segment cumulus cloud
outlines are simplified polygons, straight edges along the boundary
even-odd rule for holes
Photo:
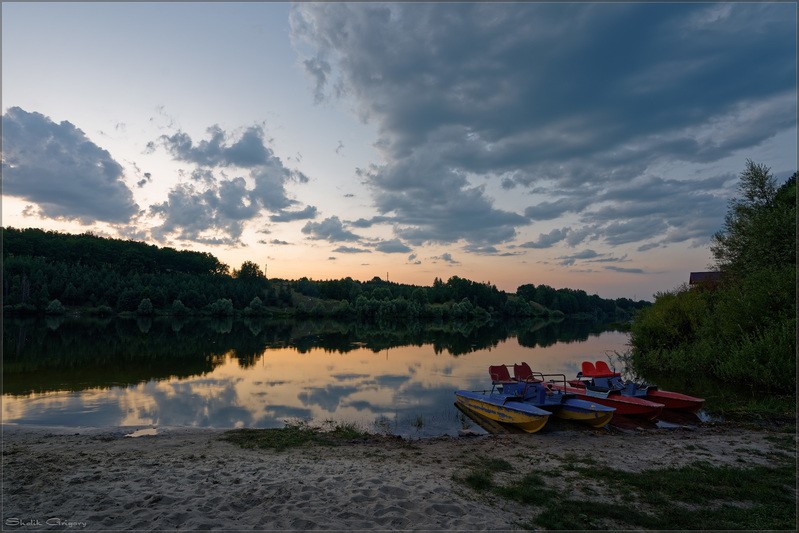
[[[385,253],[407,253],[413,250],[398,239],[391,239],[393,240],[383,241],[379,242],[375,247],[377,251]]]
[[[162,217],[164,221],[161,225],[152,229],[153,236],[161,241],[166,241],[172,236],[181,240],[192,241],[207,244],[218,244],[233,245],[238,244],[243,230],[243,222],[252,217],[257,208],[252,204],[246,204],[246,196],[242,178],[237,180],[224,182],[217,187],[203,191],[197,190],[193,184],[179,184],[169,192],[167,200],[150,207],[151,214]]]
[[[274,157],[270,150],[264,145],[263,138],[264,132],[260,126],[254,126],[247,129],[236,142],[229,143],[228,134],[217,125],[207,128],[210,139],[200,141],[196,146],[190,136],[184,132],[180,131],[170,136],[164,135],[160,139],[175,159],[195,163],[202,166],[230,166],[244,168],[250,168],[266,164]]]
[[[340,246],[332,250],[334,252],[351,254],[360,253],[371,253],[371,250],[361,248],[345,246]]]
[[[316,206],[308,206],[300,210],[288,210],[298,202],[288,196],[286,186],[288,182],[307,183],[310,179],[301,172],[288,168],[269,146],[262,126],[248,127],[237,137],[215,125],[207,129],[208,138],[196,142],[186,133],[181,131],[160,137],[159,141],[176,160],[196,165],[189,174],[192,184],[180,183],[171,190],[166,201],[150,207],[150,213],[162,217],[163,223],[151,231],[154,237],[163,241],[171,237],[209,244],[238,245],[245,223],[269,212],[273,213],[270,217],[271,222],[286,222],[315,218],[317,214]],[[247,175],[228,178],[228,172],[241,172]]]
[[[336,215],[325,219],[320,222],[309,222],[300,230],[311,239],[316,240],[326,240],[330,242],[355,242],[361,240],[358,236],[346,229],[341,221]]]
[[[560,229],[554,229],[546,234],[541,233],[536,241],[532,241],[521,244],[520,247],[529,248],[542,249],[551,247],[565,239],[570,232],[570,228],[564,228]]]
[[[75,219],[87,224],[97,221],[116,223],[128,223],[139,209],[129,188],[125,183],[122,166],[112,158],[110,154],[87,138],[84,132],[68,121],[57,123],[41,113],[25,111],[19,107],[12,107],[2,116],[2,164],[3,194],[18,197],[37,204],[42,215],[51,218]]]
[[[314,206],[309,206],[299,211],[283,211],[275,215],[270,216],[270,220],[273,222],[287,222],[299,220],[312,219],[317,216],[317,208]]]
[[[453,265],[461,263],[455,259],[449,252],[445,252],[439,256],[435,256],[431,258],[434,262],[442,262],[447,263]]]
[[[344,94],[354,102],[360,117],[377,125],[384,164],[360,173],[372,190],[376,207],[392,226],[397,236],[410,244],[466,242],[474,250],[514,240],[519,229],[535,221],[558,219],[567,214],[580,216],[581,223],[566,235],[552,234],[527,244],[532,248],[552,246],[558,236],[565,245],[576,246],[590,235],[612,245],[655,242],[665,244],[681,238],[705,240],[713,233],[702,213],[724,213],[727,195],[702,192],[694,196],[684,191],[696,181],[690,176],[655,184],[646,180],[661,162],[712,163],[759,144],[796,125],[796,92],[795,7],[777,4],[734,4],[730,5],[647,3],[597,4],[407,3],[296,3],[291,10],[292,37],[298,51],[302,51],[317,101]],[[517,187],[543,191],[543,197],[525,209],[523,215],[497,208],[481,183],[493,181],[506,191]],[[620,192],[644,196],[656,184],[667,201],[650,218],[632,212]],[[613,223],[604,218],[604,211],[627,210],[628,218]],[[689,216],[670,196],[692,200]]]
[[[571,255],[563,256],[557,258],[562,266],[571,266],[575,264],[578,260],[593,260],[602,257],[603,254],[601,254],[591,249],[586,249]]]

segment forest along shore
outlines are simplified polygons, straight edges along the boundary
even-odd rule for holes
[[[493,484],[515,475],[538,475],[549,492],[561,490],[601,505],[629,498],[629,488],[616,495],[601,479],[575,475],[582,468],[635,472],[703,464],[707,468],[782,468],[795,457],[796,437],[782,429],[756,429],[708,424],[696,428],[608,430],[569,429],[538,435],[494,435],[409,441],[393,436],[372,435],[336,446],[307,446],[284,450],[246,449],[224,440],[224,430],[177,428],[162,428],[131,439],[131,428],[79,429],[3,426],[3,523],[7,529],[228,529],[284,530],[331,529],[385,529],[509,530],[532,527],[548,508],[534,505],[509,504],[494,493],[477,490],[468,477],[481,465],[501,465]],[[607,520],[592,526],[603,528],[628,525]],[[795,503],[796,486],[785,495]]]

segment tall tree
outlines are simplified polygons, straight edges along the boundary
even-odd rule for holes
[[[741,278],[757,271],[796,263],[796,173],[778,189],[769,167],[747,159],[745,169],[741,174],[738,190],[740,196],[732,201],[722,230],[714,235],[711,248],[718,269],[734,278]]]

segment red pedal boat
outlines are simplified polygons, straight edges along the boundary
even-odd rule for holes
[[[597,361],[596,365],[585,360],[582,364],[582,372],[577,375],[578,379],[569,381],[569,385],[576,388],[585,389],[585,393],[590,395],[591,391],[603,392],[608,391],[613,398],[619,395],[628,398],[640,399],[661,404],[667,409],[694,412],[698,411],[703,405],[705,400],[680,393],[662,390],[653,385],[622,381],[620,374],[612,371],[604,361]]]
[[[659,416],[665,406],[661,403],[658,403],[641,398],[625,396],[615,391],[607,391],[593,390],[584,386],[563,385],[555,382],[551,382],[546,385],[555,390],[560,390],[569,393],[575,394],[577,398],[594,402],[616,409],[616,414],[642,417],[652,421]]]

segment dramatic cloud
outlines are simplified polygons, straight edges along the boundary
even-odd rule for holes
[[[460,262],[454,259],[450,253],[446,252],[439,256],[432,257],[431,259],[435,262],[439,261],[453,265],[460,264]]]
[[[161,140],[175,159],[195,163],[205,167],[228,166],[244,168],[250,168],[267,164],[274,156],[271,151],[263,143],[263,128],[256,126],[247,129],[239,139],[228,145],[228,135],[220,127],[215,125],[207,129],[211,139],[201,141],[195,146],[189,135],[183,132],[178,132],[170,136],[162,136]]]
[[[345,229],[343,224],[339,218],[335,216],[326,219],[320,222],[309,222],[302,228],[302,232],[310,237],[310,239],[319,240],[326,240],[330,242],[355,242],[361,240],[358,236],[351,232]]]
[[[570,266],[575,264],[579,260],[594,260],[603,256],[592,249],[587,249],[580,252],[567,256],[558,257],[559,262],[563,266]]]
[[[284,211],[270,217],[271,222],[286,222],[309,219],[314,219],[317,215],[317,208],[314,206],[308,206],[304,209],[299,211]]]
[[[332,250],[333,252],[350,254],[361,253],[371,253],[371,250],[360,248],[344,246],[340,246]]]
[[[520,247],[541,249],[544,248],[548,248],[564,240],[570,232],[570,228],[564,228],[562,229],[555,229],[546,234],[539,234],[539,238],[535,241],[527,242],[520,245]]]
[[[266,143],[263,128],[256,126],[248,128],[238,139],[234,139],[217,125],[207,129],[210,138],[195,144],[189,135],[183,132],[162,136],[159,140],[176,160],[198,165],[189,173],[193,184],[178,183],[169,193],[167,201],[150,207],[150,213],[164,218],[163,224],[153,229],[152,235],[163,242],[170,237],[209,244],[238,245],[245,223],[267,212],[276,213],[270,216],[271,222],[286,222],[315,218],[317,214],[316,206],[308,206],[298,211],[286,210],[298,203],[287,196],[286,186],[288,182],[307,183],[309,179],[303,173],[287,168]],[[248,180],[243,177],[227,178],[225,171],[246,171]],[[216,170],[221,172],[222,178],[218,177]]]
[[[554,220],[566,214],[578,215],[582,225],[541,236],[524,247],[545,248],[560,242],[574,247],[590,236],[612,246],[639,243],[643,247],[686,241],[706,241],[713,231],[708,220],[724,211],[729,191],[713,194],[704,183],[654,178],[660,164],[709,164],[754,147],[796,125],[796,7],[785,4],[702,4],[632,3],[611,4],[495,3],[298,3],[291,8],[292,37],[305,62],[318,101],[332,96],[352,99],[361,117],[379,127],[377,146],[385,161],[360,174],[372,189],[376,209],[409,244],[466,242],[471,251],[514,240],[519,230],[535,221]],[[496,208],[485,184],[493,182],[502,190],[527,189],[540,197],[514,212]],[[634,201],[623,196],[644,197],[657,187],[661,204],[649,215],[633,212]],[[688,211],[671,198],[691,198]],[[623,216],[611,222],[606,213],[621,211]]]
[[[247,196],[242,177],[235,180],[222,182],[218,187],[199,192],[192,184],[180,184],[169,192],[167,201],[150,207],[151,214],[163,216],[164,223],[152,230],[153,236],[162,241],[167,241],[170,235],[182,240],[211,244],[220,244],[233,245],[238,244],[243,228],[243,222],[253,217],[258,208],[251,203],[246,205]]]
[[[126,224],[139,211],[132,194],[123,179],[123,168],[106,151],[90,141],[82,131],[68,121],[57,123],[39,113],[26,111],[18,107],[11,107],[2,118],[2,166],[3,194],[21,198],[39,205],[41,215],[52,218],[76,219],[86,224],[101,221]]]
[[[375,246],[375,249],[380,252],[387,253],[407,253],[413,250],[397,239],[387,241],[383,241],[379,243]]]

